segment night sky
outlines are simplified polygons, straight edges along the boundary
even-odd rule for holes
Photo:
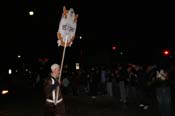
[[[123,49],[131,59],[143,59],[151,56],[158,52],[164,48],[174,48],[174,20],[172,3],[160,2],[144,2],[108,1],[96,1],[90,0],[86,1],[80,0],[14,0],[10,0],[3,4],[6,6],[1,16],[2,17],[1,26],[2,33],[1,40],[1,53],[7,55],[6,51],[11,54],[18,52],[25,53],[26,57],[35,56],[33,57],[48,56],[57,57],[58,48],[56,43],[57,39],[56,35],[58,28],[58,26],[62,12],[62,9],[64,5],[69,9],[71,7],[73,8],[76,14],[79,14],[78,22],[77,24],[76,39],[77,39],[81,36],[83,37],[80,43],[79,40],[75,40],[74,44],[69,52],[69,54],[73,53],[77,54],[77,49],[82,48],[84,55],[85,59],[95,59],[97,60],[102,58],[107,59],[111,54],[111,48],[114,44],[121,49]],[[35,12],[35,16],[29,16],[27,12],[31,10]]]

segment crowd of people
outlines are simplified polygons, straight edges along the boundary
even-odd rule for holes
[[[151,99],[155,99],[157,103],[161,116],[171,116],[174,108],[175,88],[175,76],[174,72],[175,72],[173,65],[167,65],[162,63],[162,64],[149,65],[129,64],[119,64],[112,67],[104,67],[106,66],[98,67],[90,67],[86,69],[82,70],[75,70],[77,71],[63,73],[60,84],[58,82],[54,87],[59,86],[61,91],[62,91],[63,95],[70,95],[77,96],[86,95],[91,96],[94,100],[98,96],[109,96],[118,98],[123,104],[134,103],[139,107],[145,110],[149,109],[150,102],[147,102]],[[53,91],[53,87],[50,88],[52,88]],[[46,90],[49,88],[45,89]]]
[[[168,116],[172,109],[172,98],[174,98],[175,88],[174,84],[175,78],[174,71],[174,67],[166,65],[167,64],[148,65],[144,65],[130,64],[124,65],[120,64],[112,68],[106,67],[94,67],[88,68],[88,69],[81,72],[79,71],[74,72],[73,74],[67,77],[70,81],[70,85],[67,93],[74,95],[89,95],[93,97],[91,98],[94,98],[99,95],[115,96],[120,98],[120,101],[124,103],[133,102],[145,110],[147,110],[149,107],[148,99],[156,99],[161,113],[164,114],[168,114],[164,116]]]

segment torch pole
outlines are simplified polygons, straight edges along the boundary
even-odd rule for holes
[[[59,82],[61,82],[61,78],[63,66],[65,53],[67,44],[67,40],[68,36],[66,36],[66,40],[64,46],[62,57],[61,65],[59,78]]]

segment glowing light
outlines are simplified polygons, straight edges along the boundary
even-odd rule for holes
[[[12,74],[12,69],[9,69],[8,72],[9,75]]]
[[[163,54],[167,56],[168,54],[169,56],[170,52],[169,50],[165,50],[164,49]]]
[[[31,16],[35,14],[34,13],[33,11],[29,11],[29,15]]]
[[[112,50],[116,50],[116,46],[112,46]]]
[[[2,95],[4,95],[8,93],[8,90],[4,90],[0,93],[2,93]]]

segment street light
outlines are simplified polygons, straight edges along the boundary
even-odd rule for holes
[[[13,74],[12,73],[12,69],[9,69],[8,72],[9,75]]]
[[[21,58],[21,55],[16,56],[19,58]]]
[[[34,12],[33,11],[29,11],[29,15],[32,16],[34,15]]]

